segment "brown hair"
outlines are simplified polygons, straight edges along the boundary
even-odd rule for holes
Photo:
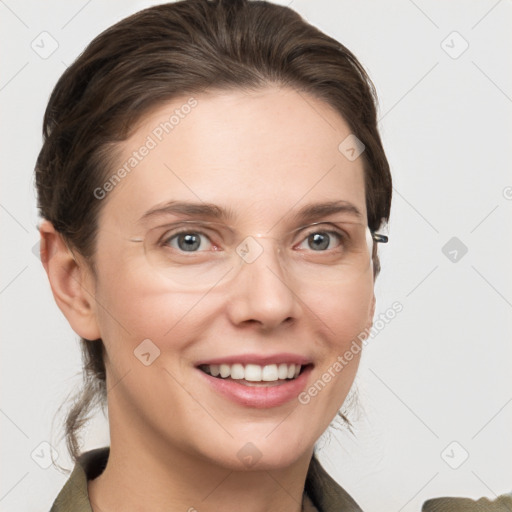
[[[37,160],[35,172],[40,216],[49,220],[71,248],[76,249],[87,261],[93,273],[98,213],[103,203],[94,194],[95,189],[105,183],[114,165],[116,143],[129,137],[138,121],[151,109],[176,97],[208,90],[257,89],[273,84],[290,87],[325,101],[345,119],[351,130],[365,145],[363,157],[368,225],[373,232],[389,219],[392,190],[391,174],[378,131],[376,111],[377,98],[373,84],[354,55],[341,44],[306,22],[292,9],[263,1],[237,0],[183,0],[146,9],[117,23],[96,37],[61,77],[53,90],[45,113],[43,128],[44,143]],[[106,378],[102,340],[81,339],[84,369],[84,385],[77,395],[66,419],[65,432],[68,449],[74,461],[80,455],[77,434],[97,404],[106,405]],[[380,266],[375,243],[374,260],[375,277],[380,272]],[[341,413],[342,419],[350,426],[348,419]]]

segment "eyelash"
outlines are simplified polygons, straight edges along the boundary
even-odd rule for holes
[[[304,235],[300,242],[301,243],[307,240],[308,237],[314,234],[326,234],[330,236],[338,238],[338,244],[343,245],[348,242],[349,236],[343,231],[338,228],[334,229],[332,225],[326,223],[330,228],[322,228],[323,225],[318,225],[312,228],[307,232]],[[190,234],[205,236],[209,241],[209,242],[215,246],[214,242],[212,242],[211,237],[199,228],[195,230],[193,226],[192,228],[183,228],[173,232],[166,232],[161,238],[158,243],[158,245],[165,248],[166,247],[170,248],[169,243],[174,239],[181,235]],[[179,249],[172,248],[186,254],[187,251],[183,251]],[[190,251],[192,253],[203,252],[205,251]],[[311,249],[314,252],[326,252],[330,250],[321,251],[315,251]],[[337,248],[331,249],[331,251],[336,249]]]

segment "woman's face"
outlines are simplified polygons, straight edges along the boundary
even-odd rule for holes
[[[291,89],[268,88],[255,92],[214,92],[175,100],[153,111],[142,120],[133,136],[121,145],[112,172],[122,179],[96,193],[102,202],[96,251],[95,314],[98,331],[106,347],[107,383],[112,440],[141,443],[158,455],[173,449],[227,467],[284,467],[310,451],[341,406],[354,379],[360,355],[352,341],[372,323],[374,302],[372,266],[366,265],[356,271],[349,265],[332,268],[339,239],[322,231],[315,241],[300,229],[290,245],[286,234],[306,224],[344,219],[367,226],[362,158],[347,158],[338,146],[351,134],[348,125],[327,104]],[[209,204],[230,212],[229,221],[209,216],[202,210],[169,209],[167,213],[145,216],[146,212],[171,202]],[[353,212],[329,213],[299,219],[293,216],[307,206],[344,201],[360,211],[362,221]],[[249,245],[235,246],[214,223],[198,236],[197,224],[212,220],[229,225],[238,234],[237,243],[250,235]],[[183,220],[196,221],[185,236],[172,238],[165,247],[151,245]],[[230,247],[245,247],[245,252],[233,252],[227,277],[214,269],[217,257],[223,258]],[[203,370],[238,372],[243,368],[248,381],[209,375]],[[290,370],[291,362],[305,367],[297,380],[278,379]],[[340,280],[333,274],[336,270],[345,276]],[[350,350],[351,360],[343,355]]]

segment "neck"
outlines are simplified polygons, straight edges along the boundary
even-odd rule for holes
[[[111,512],[117,510],[128,512],[139,512],[147,510],[154,512],[205,512],[221,510],[225,512],[266,512],[270,510],[277,512],[301,512],[304,486],[312,450],[302,455],[290,466],[285,468],[260,470],[237,470],[192,454],[177,446],[150,446],[143,441],[146,436],[117,437],[111,433],[112,440],[107,465],[102,474],[88,484],[89,496],[93,512]]]

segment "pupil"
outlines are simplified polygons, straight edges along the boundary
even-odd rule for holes
[[[178,244],[180,248],[185,251],[193,251],[199,247],[200,243],[200,239],[197,235],[193,234],[187,234],[183,235],[180,235],[178,239]]]
[[[314,233],[316,234],[310,235],[309,240],[311,244],[313,249],[324,249],[328,248],[329,243],[329,239],[328,235],[323,234],[319,233]]]

